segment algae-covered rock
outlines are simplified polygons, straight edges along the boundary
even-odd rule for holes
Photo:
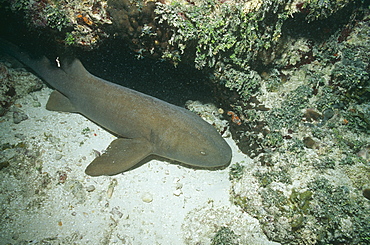
[[[40,90],[44,86],[41,80],[35,76],[25,71],[21,68],[13,68],[11,63],[5,62],[0,62],[0,116],[2,116],[8,111],[10,106],[12,106],[16,99],[20,98],[32,92]],[[17,111],[15,117],[15,122],[20,122],[24,116],[20,115],[21,112]]]
[[[243,178],[249,179],[248,174],[240,180],[235,182],[232,195],[234,203],[253,216],[258,219],[264,232],[270,240],[288,244],[294,244],[298,243],[313,244],[328,244],[340,242],[352,242],[356,244],[363,244],[368,238],[370,228],[368,223],[370,216],[366,200],[349,185],[341,185],[340,182],[336,183],[322,177],[318,177],[311,181],[307,181],[308,188],[304,190],[293,189],[289,191],[289,187],[278,181],[271,182],[267,185],[258,188],[258,193],[251,198],[248,190],[239,187],[244,182]],[[256,197],[260,202],[255,202]]]
[[[277,245],[277,243],[269,241],[266,238],[255,219],[254,219],[245,213],[238,212],[236,209],[228,207],[214,207],[210,204],[207,206],[197,208],[189,212],[186,217],[182,226],[184,233],[184,240],[186,244],[210,244],[214,245],[229,244],[256,244]]]

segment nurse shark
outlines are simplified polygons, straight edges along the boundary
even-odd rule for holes
[[[85,173],[91,176],[110,175],[115,175],[128,170],[139,164],[150,156],[157,156],[183,163],[190,166],[205,168],[212,168],[225,166],[230,163],[232,156],[231,148],[213,126],[209,124],[193,112],[131,89],[110,82],[89,73],[78,59],[63,59],[52,62],[45,57],[38,59],[32,58],[26,53],[7,41],[0,39],[0,50],[12,56],[30,68],[54,89],[46,105],[47,110],[79,113],[119,137],[112,141],[104,153],[94,159],[86,168]]]

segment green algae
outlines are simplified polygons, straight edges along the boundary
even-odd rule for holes
[[[289,198],[289,202],[290,201],[292,205],[292,209],[299,212],[300,213],[307,214],[310,206],[310,202],[312,199],[313,194],[312,191],[306,190],[308,191],[299,192],[294,189],[293,189]]]
[[[267,49],[270,45],[268,42],[273,35],[278,36],[280,26],[276,24],[276,29],[272,28],[269,35],[262,36],[263,12],[253,12],[245,13],[243,9],[243,5],[237,4],[221,4],[215,0],[207,0],[201,1],[196,5],[185,5],[178,3],[174,3],[170,5],[159,5],[156,11],[160,17],[161,21],[165,22],[176,30],[170,41],[170,43],[180,50],[180,53],[184,53],[186,49],[195,50],[195,56],[194,61],[197,68],[212,67],[224,56],[233,63],[244,66],[245,63],[244,58],[255,56],[254,49]],[[267,11],[274,6],[266,4],[263,8]],[[183,12],[183,16],[178,14]]]
[[[235,180],[237,181],[241,179],[243,175],[245,167],[246,166],[244,166],[237,162],[237,163],[234,164],[230,166],[229,176],[229,180]]]
[[[211,245],[238,245],[237,238],[236,234],[230,228],[223,226],[217,231],[215,235],[212,239],[211,241]]]
[[[87,127],[83,129],[81,133],[83,135],[86,137],[89,137],[89,133],[90,135],[92,131],[91,130],[89,127]]]
[[[283,142],[283,135],[279,132],[272,132],[268,134],[267,134],[265,138],[263,139],[262,143],[263,147],[267,148],[270,147],[278,147],[282,146]]]
[[[319,178],[312,181],[309,185],[310,190],[314,193],[313,198],[316,205],[310,210],[310,214],[314,216],[320,227],[317,232],[321,239],[320,244],[345,243],[350,242],[353,244],[362,244],[367,240],[370,234],[370,213],[358,200],[351,195],[351,191],[346,185],[336,186],[330,184],[328,180],[324,178]],[[348,230],[343,229],[343,221],[349,219],[351,225]]]
[[[303,115],[301,111],[302,109],[307,108],[309,99],[312,95],[312,88],[305,85],[302,85],[290,93],[280,107],[276,107],[266,113],[266,120],[271,130],[278,130],[284,127],[289,128],[294,128],[301,122]]]
[[[291,177],[289,171],[290,170],[285,168],[283,169],[275,170],[271,170],[267,172],[257,172],[253,174],[256,178],[257,177],[262,187],[266,187],[270,185],[273,182],[278,182],[286,184],[291,184],[292,182]]]
[[[38,28],[47,26],[52,29],[59,31],[59,32],[68,27],[71,27],[71,22],[67,16],[65,11],[63,8],[61,1],[49,1],[47,5],[41,1],[20,0],[16,0],[11,2],[10,7],[13,11],[23,11],[28,22],[27,22],[30,28]]]
[[[319,19],[324,19],[341,9],[348,6],[352,1],[348,0],[333,0],[335,1],[329,0],[312,0],[308,1],[303,1],[302,3],[301,9],[306,11],[309,13],[306,17],[307,21],[311,21]]]

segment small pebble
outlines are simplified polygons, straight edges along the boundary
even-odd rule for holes
[[[153,198],[152,194],[151,194],[147,192],[146,192],[144,193],[143,193],[142,197],[141,195],[142,201],[143,201],[147,203],[148,203],[152,202]]]
[[[182,194],[182,190],[180,189],[175,190],[173,193],[175,196],[180,196]]]
[[[41,103],[38,101],[34,101],[33,103],[32,101],[32,106],[35,107],[41,107]]]
[[[362,148],[356,155],[364,159],[365,160],[369,161],[370,159],[370,146],[365,146],[367,147]]]
[[[110,213],[117,218],[122,218],[123,215],[124,214],[119,211],[119,207],[114,207]]]
[[[326,109],[323,114],[323,115],[325,121],[331,119],[334,115],[335,114],[333,110],[331,109]]]
[[[322,118],[322,115],[314,110],[312,109],[306,109],[306,111],[304,115],[304,118],[305,116],[307,122],[317,121]]]
[[[4,162],[0,162],[0,170],[4,168],[9,166],[10,165],[8,161],[2,161]]]
[[[370,188],[367,188],[363,190],[363,196],[368,199],[370,200]]]
[[[181,183],[175,183],[175,188],[177,189],[181,189],[183,186],[183,184]]]
[[[58,178],[58,182],[61,184],[65,183],[67,178],[67,173],[63,171],[57,171]]]
[[[86,190],[89,192],[91,192],[95,190],[95,186],[94,185],[90,185],[86,187]]]
[[[61,159],[63,155],[61,154],[56,154],[55,156],[55,160],[60,160]]]
[[[25,113],[18,111],[14,111],[13,114],[13,122],[16,124],[18,124],[23,121],[28,119],[28,117]]]
[[[117,185],[118,183],[116,179],[112,179],[111,182],[108,187],[107,193],[107,197],[110,198],[112,197],[114,190],[114,189]]]
[[[315,140],[314,140],[310,137],[305,137],[303,140],[304,145],[308,148],[313,149],[317,149],[318,147],[318,146]]]

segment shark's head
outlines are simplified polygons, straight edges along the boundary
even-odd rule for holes
[[[202,137],[195,137],[192,139],[182,141],[188,143],[182,145],[182,151],[177,153],[179,155],[177,160],[191,166],[206,168],[220,167],[228,165],[230,163],[232,156],[232,152],[230,147],[222,137],[217,133],[217,135],[202,135]]]
[[[209,168],[226,166],[230,163],[232,156],[232,152],[230,147],[227,143],[212,125],[208,124],[197,116],[199,118],[191,128],[181,127],[174,130],[168,130],[166,133],[166,141],[167,147],[161,147],[166,151],[163,156],[186,164],[187,165],[204,168]]]

